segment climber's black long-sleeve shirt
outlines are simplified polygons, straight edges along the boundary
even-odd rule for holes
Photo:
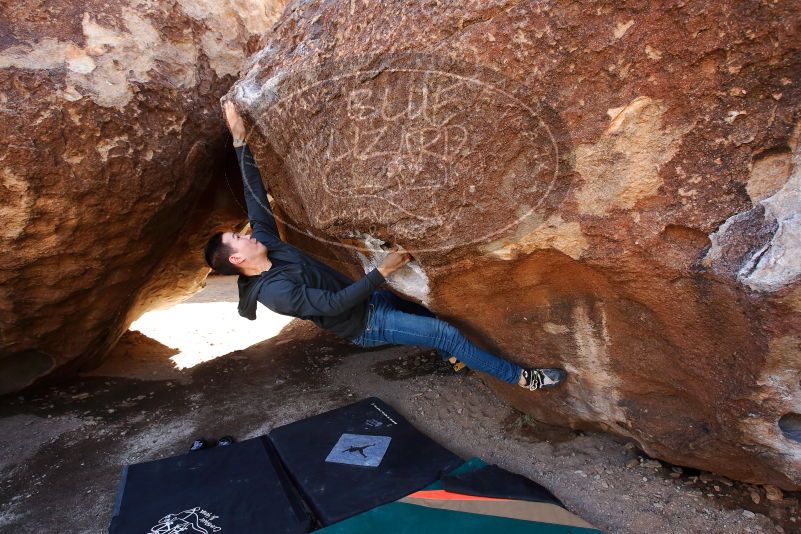
[[[376,267],[356,282],[280,239],[258,167],[248,147],[244,146],[236,148],[245,191],[245,198],[253,236],[267,247],[271,267],[259,275],[249,276],[241,275],[238,281],[240,301],[239,312],[244,317],[255,320],[256,302],[260,302],[270,309],[278,313],[310,320],[322,328],[349,339],[355,337],[364,330],[367,318],[366,301],[373,291],[386,281]]]

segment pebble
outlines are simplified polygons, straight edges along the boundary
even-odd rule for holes
[[[748,510],[743,510],[742,513],[743,516],[747,518],[753,518],[756,516],[755,513]]]
[[[761,501],[761,497],[759,493],[755,490],[751,490],[750,492],[750,496],[752,500],[755,504],[759,504]]]
[[[633,468],[639,465],[639,463],[638,459],[629,459],[625,464],[625,466],[629,468]]]
[[[765,485],[764,487],[766,494],[767,499],[770,501],[778,501],[783,499],[783,493],[781,489],[775,486],[771,485]]]

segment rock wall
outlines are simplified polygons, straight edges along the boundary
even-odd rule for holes
[[[376,243],[399,243],[413,252],[416,261],[392,280],[397,290],[420,301],[470,334],[476,342],[524,365],[562,365],[571,375],[560,390],[533,393],[495,382],[498,393],[523,410],[549,423],[607,430],[636,441],[649,454],[679,464],[709,469],[740,479],[801,489],[801,147],[801,14],[788,3],[702,2],[672,3],[460,1],[379,3],[313,0],[291,4],[273,35],[229,95],[248,118],[251,143],[293,242],[357,273],[381,258]],[[353,248],[358,243],[372,246],[374,253]]]
[[[206,234],[216,226],[242,221],[242,212],[226,199],[223,182],[227,133],[217,101],[235,80],[247,56],[259,48],[284,2],[259,0],[208,2],[202,0],[95,2],[43,2],[32,0],[5,4],[0,19],[0,138],[4,141],[0,156],[0,248],[0,393],[13,391],[54,370],[90,365],[102,357],[137,314],[168,299],[177,299],[195,290],[207,273],[200,254]]]

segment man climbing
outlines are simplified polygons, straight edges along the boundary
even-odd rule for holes
[[[455,362],[456,355],[469,367],[531,390],[555,387],[565,379],[565,371],[557,368],[538,368],[526,369],[483,350],[472,343],[453,326],[438,318],[424,306],[402,299],[386,289],[379,289],[390,275],[411,260],[410,255],[398,247],[394,248],[382,262],[358,281],[354,281],[280,239],[258,168],[245,140],[246,134],[244,123],[231,101],[225,101],[224,108],[227,123],[233,137],[244,185],[246,204],[252,232],[251,236],[235,232],[218,233],[211,237],[205,249],[205,258],[210,267],[222,274],[238,274],[239,314],[255,320],[257,302],[278,313],[310,320],[322,328],[365,348],[390,344],[425,346],[436,349],[440,357]]]

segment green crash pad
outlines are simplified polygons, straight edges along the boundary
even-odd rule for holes
[[[380,506],[317,531],[326,534],[353,534],[383,532],[418,534],[425,532],[461,534],[500,532],[507,534],[530,533],[547,534],[601,534],[598,530],[557,504],[509,499],[488,499],[466,495],[444,492],[442,481],[437,481],[420,492],[416,492],[398,501]],[[459,475],[484,468],[487,464],[478,458],[473,458],[448,475]]]

